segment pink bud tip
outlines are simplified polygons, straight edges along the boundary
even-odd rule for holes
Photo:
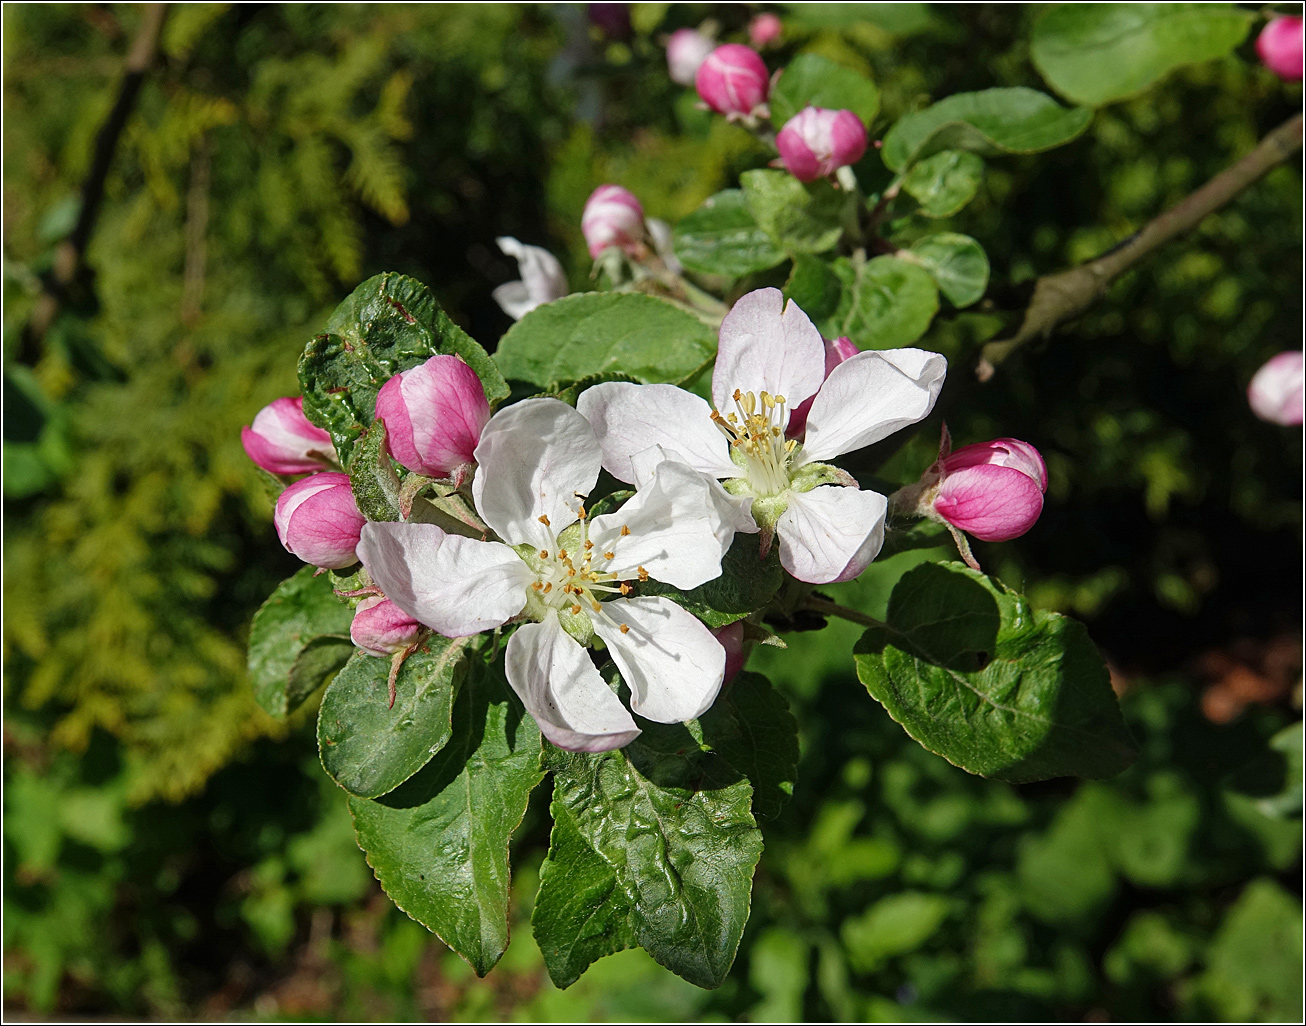
[[[753,47],[760,49],[779,38],[782,32],[782,22],[774,13],[762,13],[753,18],[748,27],[750,41]]]
[[[1248,387],[1248,400],[1253,413],[1262,420],[1286,426],[1303,424],[1304,359],[1302,351],[1285,351],[1271,358],[1254,375]]]
[[[373,596],[361,600],[356,608],[350,631],[351,638],[356,646],[375,656],[387,656],[403,650],[411,645],[422,631],[422,624],[409,616],[386,597]]]
[[[867,144],[866,128],[856,114],[848,110],[831,110],[808,106],[788,121],[777,135],[777,146],[786,168],[800,181],[809,182],[832,175],[838,168],[855,163],[864,154]]]
[[[356,549],[365,520],[356,505],[348,475],[340,472],[322,472],[299,480],[284,490],[278,499],[274,515],[274,524],[284,547],[305,562],[324,568],[340,569],[357,563]]]
[[[645,232],[643,207],[631,192],[617,185],[600,185],[590,196],[583,211],[581,226],[591,257],[595,260],[609,246],[617,246],[634,258],[641,254]]]
[[[390,454],[408,469],[429,477],[448,477],[457,467],[473,462],[473,454],[490,412],[481,381],[475,372],[455,355],[436,355],[417,367],[393,376],[380,389],[376,402],[376,418],[385,422]]]
[[[303,412],[303,399],[296,397],[285,397],[272,401],[255,416],[252,427],[242,428],[241,440],[247,454],[260,468],[274,474],[299,474],[321,470],[336,463],[336,456],[329,433],[308,422]]]
[[[1278,17],[1273,19],[1264,27],[1257,40],[1256,47],[1263,64],[1284,81],[1295,82],[1303,79],[1303,19],[1299,17]]]
[[[726,659],[723,683],[729,684],[743,668],[746,661],[744,649],[744,625],[742,621],[737,621],[726,626],[711,631],[726,651]]]
[[[740,44],[725,44],[715,49],[701,65],[695,77],[695,86],[700,98],[718,113],[748,115],[766,101],[769,89],[769,77],[765,64],[755,51]]]
[[[832,341],[824,338],[824,377],[828,378],[834,369],[846,360],[860,352],[857,346],[847,337],[840,337]],[[787,437],[801,439],[805,432],[805,425],[815,398],[815,394],[798,405],[791,414],[786,430]]]
[[[1002,438],[961,448],[942,461],[942,475],[934,506],[935,512],[949,524],[983,541],[1005,541],[1021,536],[1033,526],[1041,513],[1047,482],[1046,465],[1035,447],[1016,439]]]
[[[683,28],[677,30],[668,38],[666,52],[669,76],[678,84],[688,86],[693,85],[697,71],[715,47],[714,41],[695,29]]]

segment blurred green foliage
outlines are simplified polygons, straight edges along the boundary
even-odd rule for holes
[[[1075,613],[1130,680],[1124,704],[1145,755],[1116,781],[1012,786],[970,777],[917,747],[865,694],[846,655],[857,630],[842,623],[753,658],[789,696],[805,738],[799,786],[786,814],[769,827],[747,935],[728,984],[708,995],[671,976],[637,950],[603,960],[565,994],[548,984],[527,924],[548,822],[537,805],[517,839],[513,945],[485,982],[382,897],[354,844],[343,800],[313,756],[313,702],[282,726],[257,710],[242,670],[249,616],[296,562],[278,546],[261,486],[239,447],[238,430],[270,399],[293,392],[295,356],[338,301],[367,274],[396,269],[429,283],[445,308],[488,348],[509,325],[488,294],[517,271],[492,245],[504,233],[559,252],[578,290],[589,272],[578,217],[592,187],[613,180],[637,192],[650,215],[675,221],[768,157],[749,133],[703,113],[666,78],[659,36],[710,16],[736,34],[752,12],[741,5],[633,4],[634,35],[605,40],[577,5],[175,5],[112,166],[87,265],[39,347],[22,334],[78,209],[79,191],[142,10],[133,4],[4,7],[5,1005],[96,1014],[570,1019],[1299,1018],[1301,735],[1285,702],[1218,727],[1200,715],[1191,658],[1244,635],[1264,639],[1300,624],[1301,435],[1250,418],[1242,389],[1268,355],[1301,345],[1301,162],[1282,167],[1113,287],[1109,298],[1069,330],[1005,363],[990,386],[967,389],[945,413],[958,444],[1009,434],[1035,442],[1050,464],[1048,504],[1038,528],[1014,544],[976,547],[981,562],[1040,606]],[[993,264],[989,298],[941,317],[921,345],[947,353],[961,385],[979,344],[1010,326],[1036,276],[1100,254],[1225,166],[1301,105],[1301,93],[1258,67],[1249,44],[1227,59],[1180,69],[1144,95],[1100,110],[1083,138],[1051,154],[990,160],[975,202],[937,225],[978,238]],[[1028,57],[1032,7],[869,5],[853,21],[831,4],[789,14],[775,66],[803,51],[870,73],[882,93],[876,137],[900,114],[960,90],[1041,83]],[[902,484],[932,460],[938,419],[881,465],[859,469]],[[889,557],[851,588],[870,612],[924,549]],[[888,180],[872,149],[856,171],[871,190]]]

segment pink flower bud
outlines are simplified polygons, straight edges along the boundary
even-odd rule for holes
[[[634,258],[642,255],[645,232],[643,208],[637,198],[629,191],[618,185],[601,185],[590,195],[583,212],[581,226],[591,257],[595,259],[609,246],[617,246]]]
[[[824,377],[828,378],[835,367],[861,351],[848,337],[840,337],[834,340],[824,340],[825,352]],[[815,397],[815,394],[804,401],[792,411],[786,431],[787,438],[801,438],[805,431],[805,424]]]
[[[1032,445],[1012,438],[1002,438],[963,447],[944,459],[941,465],[941,480],[933,504],[934,511],[945,521],[960,530],[984,541],[1006,541],[1022,535],[1032,527],[1041,513],[1047,482],[1046,468],[1041,456]]]
[[[737,621],[726,626],[711,631],[726,651],[726,658],[723,683],[727,684],[734,679],[743,668],[746,661],[744,649],[744,621]]]
[[[776,143],[785,166],[799,181],[808,182],[832,175],[838,168],[855,163],[864,154],[867,143],[866,129],[858,116],[849,110],[832,110],[808,106],[788,121],[777,135]]]
[[[693,85],[699,68],[715,48],[714,41],[695,29],[683,28],[675,31],[667,40],[666,52],[669,75],[674,82],[687,86]]]
[[[322,472],[299,480],[284,490],[278,499],[274,515],[274,524],[284,547],[307,563],[328,569],[341,569],[357,562],[356,550],[365,519],[356,506],[348,474],[338,472]]]
[[[1277,17],[1268,22],[1258,37],[1256,47],[1263,64],[1275,74],[1285,81],[1292,82],[1300,81],[1303,77],[1303,19],[1299,17]]]
[[[372,596],[361,600],[356,608],[350,630],[351,638],[356,646],[375,656],[388,656],[408,648],[422,632],[423,625],[409,616],[388,599],[380,596]]]
[[[490,413],[482,384],[476,373],[457,356],[437,354],[415,368],[392,376],[377,394],[375,416],[385,423],[389,450],[392,456],[408,469],[429,477],[448,477],[457,467],[473,462],[473,453]]]
[[[1254,375],[1248,387],[1248,400],[1253,413],[1262,420],[1286,426],[1303,424],[1304,357],[1302,351],[1287,351],[1278,354],[1265,363]]]
[[[700,98],[718,113],[748,115],[766,101],[769,90],[769,75],[761,57],[753,50],[740,44],[725,44],[715,49],[700,66],[695,77],[695,86]]]
[[[782,24],[778,16],[772,13],[762,13],[753,18],[748,27],[750,41],[753,47],[760,49],[779,38],[782,32]]]
[[[296,474],[317,471],[335,464],[336,456],[329,433],[308,422],[303,412],[303,399],[296,397],[285,397],[272,401],[255,416],[252,427],[242,428],[241,441],[249,458],[263,469],[275,474]]]

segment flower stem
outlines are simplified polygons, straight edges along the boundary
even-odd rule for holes
[[[813,595],[807,597],[804,607],[809,610],[833,616],[868,627],[888,627],[883,622],[860,612],[840,605],[831,601]]]

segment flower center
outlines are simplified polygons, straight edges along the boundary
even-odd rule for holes
[[[610,569],[619,543],[613,543],[612,549],[602,550],[588,537],[588,512],[582,505],[578,511],[578,533],[571,529],[574,548],[568,549],[553,533],[547,516],[539,516],[539,520],[549,531],[549,548],[539,550],[529,562],[537,566],[537,580],[530,585],[531,593],[545,607],[579,616],[583,614],[606,617],[601,607],[601,602],[614,596],[631,594],[632,585],[621,580],[621,576],[636,576],[641,581],[647,581],[650,575],[641,565],[633,575],[624,575]],[[630,534],[629,528],[623,525],[620,533],[623,538]],[[629,628],[620,624],[623,633]]]
[[[717,409],[710,414],[714,423],[726,436],[731,446],[733,460],[744,467],[749,484],[754,493],[760,496],[778,495],[789,487],[789,463],[798,443],[794,440],[786,440],[784,430],[784,413],[785,397],[763,391],[758,395],[736,389],[732,395],[736,411],[723,416]]]

